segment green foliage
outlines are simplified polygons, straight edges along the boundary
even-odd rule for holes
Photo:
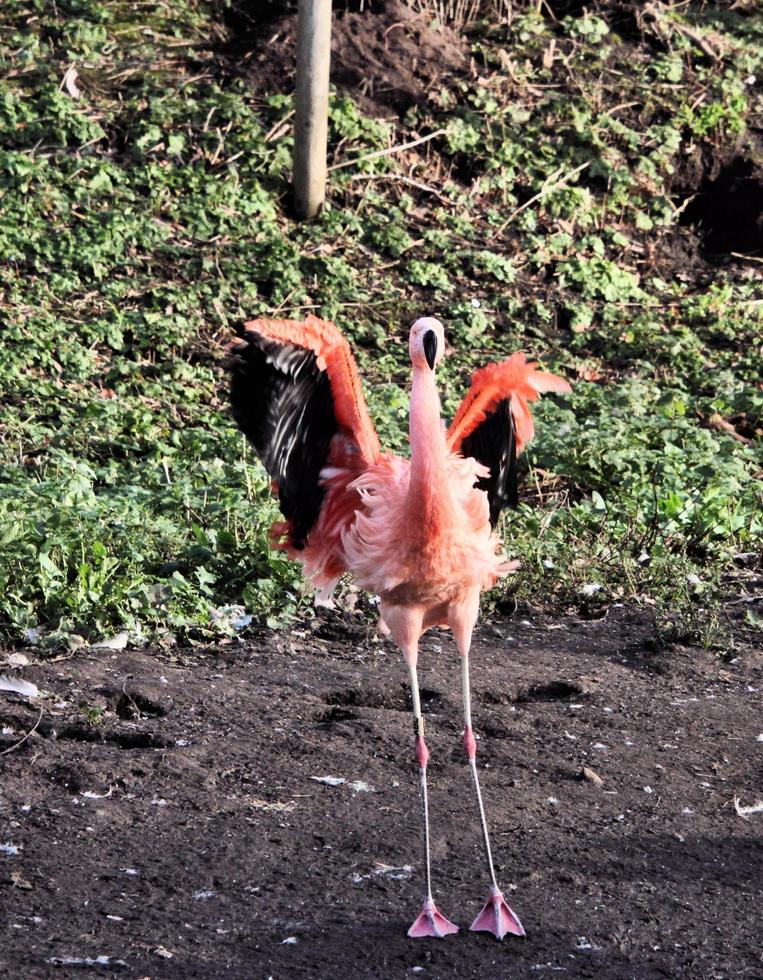
[[[419,105],[405,118],[419,132],[446,131],[418,157],[368,156],[409,136],[365,114],[349,96],[334,92],[330,111],[330,160],[360,162],[332,173],[332,199],[318,222],[295,226],[286,209],[292,145],[289,95],[255,96],[209,46],[223,31],[214,8],[201,0],[139,5],[88,0],[8,0],[0,14],[0,308],[0,634],[16,641],[36,627],[94,637],[118,630],[204,636],[217,630],[209,610],[240,603],[260,621],[278,627],[300,610],[304,589],[298,568],[268,545],[268,529],[277,513],[265,475],[229,419],[220,361],[234,325],[258,315],[302,316],[307,309],[332,318],[350,335],[367,382],[368,401],[385,447],[407,449],[407,325],[424,312],[444,317],[453,351],[440,370],[444,407],[452,414],[474,367],[522,347],[576,381],[572,397],[540,402],[521,508],[504,519],[507,548],[523,558],[523,572],[496,592],[589,605],[609,599],[636,599],[682,610],[664,628],[710,642],[698,612],[716,597],[735,553],[759,548],[761,531],[759,432],[763,417],[760,296],[755,280],[733,268],[715,270],[711,283],[663,272],[650,260],[677,207],[671,181],[690,143],[709,147],[744,134],[761,101],[748,77],[763,73],[763,38],[753,19],[690,4],[663,54],[635,59],[602,9],[555,21],[532,12],[472,37],[480,75],[458,80],[437,111]],[[720,34],[723,59],[709,60],[679,25]],[[715,415],[738,422],[753,442],[744,444],[708,423]],[[73,65],[78,71],[76,99],[61,81]]]

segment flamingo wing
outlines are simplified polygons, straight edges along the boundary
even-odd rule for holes
[[[257,451],[278,492],[280,507],[287,521],[287,544],[296,549],[304,548],[309,533],[317,521],[326,491],[319,476],[330,461],[333,440],[341,438],[345,457],[349,455],[360,473],[380,457],[380,445],[364,400],[357,370],[348,342],[334,324],[309,315],[305,321],[258,319],[245,324],[242,339],[233,346],[231,392],[234,417]]]
[[[475,459],[489,470],[489,475],[478,480],[477,487],[488,494],[491,523],[494,527],[503,508],[517,505],[517,457],[535,433],[529,405],[545,391],[568,392],[572,389],[565,380],[555,375],[537,370],[537,363],[527,361],[523,353],[517,353],[502,362],[488,365],[474,373],[470,387],[447,433],[448,446],[453,451]]]

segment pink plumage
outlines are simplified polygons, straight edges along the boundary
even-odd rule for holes
[[[253,442],[276,485],[285,519],[273,527],[273,542],[302,563],[309,582],[325,597],[345,572],[379,598],[381,625],[403,652],[409,671],[416,728],[416,752],[424,815],[426,894],[423,908],[408,935],[442,937],[457,929],[438,912],[432,898],[426,773],[429,756],[417,682],[418,643],[422,633],[433,626],[449,626],[461,656],[464,703],[464,744],[476,791],[491,886],[488,902],[472,924],[472,929],[523,935],[521,923],[505,902],[496,881],[476,767],[476,745],[471,722],[468,658],[481,593],[519,565],[505,558],[495,526],[500,509],[516,500],[516,458],[535,432],[529,406],[544,392],[566,392],[571,389],[565,380],[540,370],[521,353],[475,372],[471,386],[447,433],[442,422],[434,371],[445,350],[443,326],[435,318],[421,318],[412,327],[408,343],[413,375],[409,424],[410,460],[382,452],[367,410],[350,346],[334,325],[311,316],[305,322],[260,320],[247,324],[243,342],[235,348],[232,393],[235,418]]]

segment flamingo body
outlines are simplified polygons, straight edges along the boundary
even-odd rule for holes
[[[520,353],[476,371],[470,388],[449,429],[442,424],[434,371],[446,348],[442,324],[434,318],[422,318],[413,325],[409,340],[412,380],[409,432],[411,459],[383,452],[369,416],[349,344],[334,325],[310,316],[303,322],[261,319],[245,324],[244,340],[234,348],[232,398],[235,419],[254,444],[274,482],[285,519],[271,529],[274,543],[303,564],[305,575],[320,595],[328,597],[343,573],[350,573],[361,587],[380,597],[381,625],[401,649],[410,672],[424,828],[427,893],[422,911],[409,931],[410,937],[444,936],[458,929],[438,912],[432,898],[426,770],[429,754],[425,740],[417,677],[418,643],[423,632],[434,626],[450,626],[461,657],[464,700],[464,746],[473,777],[491,883],[490,897],[471,929],[491,931],[499,940],[508,932],[523,936],[522,925],[505,901],[496,881],[476,765],[476,743],[471,722],[468,657],[481,594],[519,565],[505,558],[495,526],[502,507],[516,503],[517,457],[534,432],[529,406],[542,392],[571,390],[565,380],[541,371]]]

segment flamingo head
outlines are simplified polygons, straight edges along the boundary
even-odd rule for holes
[[[409,350],[411,361],[414,367],[434,369],[441,359],[445,352],[445,343],[444,330],[440,321],[433,317],[424,317],[417,320],[411,328],[409,342]]]

